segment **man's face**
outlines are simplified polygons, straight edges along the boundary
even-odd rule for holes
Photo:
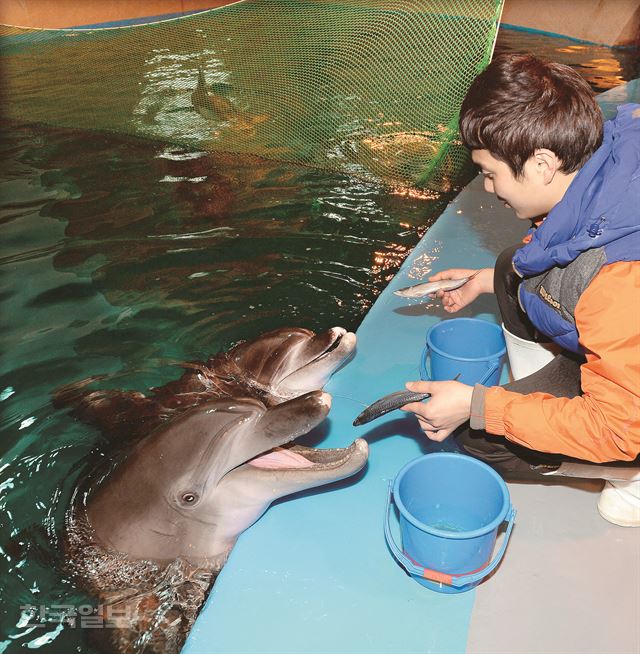
[[[548,185],[544,183],[543,171],[538,160],[533,155],[525,164],[522,177],[516,178],[508,164],[496,158],[486,149],[472,150],[472,160],[479,166],[484,177],[484,187],[487,192],[494,193],[499,200],[503,202],[505,206],[512,208],[519,219],[533,219],[546,215],[555,204],[555,198],[552,198]]]

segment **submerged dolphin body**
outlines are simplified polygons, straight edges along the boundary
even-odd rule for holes
[[[197,85],[191,96],[192,104],[195,110],[208,120],[228,121],[237,118],[238,111],[232,102],[222,95],[214,93],[208,88],[203,70],[199,67]]]
[[[361,438],[345,448],[321,450],[292,444],[296,438],[317,426],[327,415],[332,401],[328,394],[305,387],[323,385],[330,373],[352,352],[356,341],[343,330],[332,330],[319,337],[305,330],[277,330],[214,358],[219,367],[197,367],[156,392],[150,401],[162,398],[161,407],[169,403],[170,391],[185,390],[188,407],[177,403],[168,419],[156,420],[156,428],[139,440],[108,471],[100,471],[87,486],[77,490],[66,517],[65,540],[69,570],[101,603],[105,621],[112,627],[96,634],[110,652],[178,652],[211,586],[240,533],[253,524],[276,498],[343,479],[358,472],[366,463],[369,448]],[[216,384],[220,366],[224,367],[225,390],[254,390],[257,397],[229,397]],[[95,403],[90,396],[80,398],[75,407],[95,419]],[[110,406],[114,398],[103,398]]]

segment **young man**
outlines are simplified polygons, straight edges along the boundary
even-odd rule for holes
[[[453,381],[408,383],[407,389],[432,393],[429,402],[406,405],[405,410],[415,413],[428,438],[440,442],[470,418],[470,427],[458,434],[459,445],[470,454],[484,460],[508,478],[537,478],[568,459],[599,463],[636,461],[640,453],[640,105],[622,105],[615,120],[603,124],[601,112],[587,83],[568,66],[544,62],[530,55],[499,56],[474,81],[461,108],[460,127],[462,138],[485,178],[485,188],[514,210],[517,217],[537,224],[523,244],[501,253],[494,269],[486,269],[459,290],[438,293],[446,310],[453,313],[468,305],[481,293],[496,292],[507,338],[529,344],[553,340],[559,352],[542,369],[502,387],[470,386]],[[603,516],[619,524],[640,525],[640,482],[606,488],[598,505]],[[429,279],[455,278],[472,271],[452,268]],[[512,370],[520,363],[517,352],[510,350]]]

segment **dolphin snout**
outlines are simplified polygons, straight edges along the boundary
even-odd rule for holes
[[[321,392],[319,399],[320,403],[324,405],[327,409],[328,411],[331,407],[332,403],[332,398],[330,394],[325,392]]]

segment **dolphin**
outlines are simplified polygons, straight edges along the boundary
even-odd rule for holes
[[[118,628],[103,629],[100,637],[109,638],[109,651],[178,652],[210,588],[240,534],[258,520],[273,500],[305,489],[313,488],[352,476],[367,464],[368,444],[359,438],[346,448],[320,450],[294,444],[295,439],[317,426],[329,414],[331,396],[318,390],[270,407],[253,398],[229,398],[212,400],[195,407],[154,430],[87,488],[77,492],[67,513],[65,538],[69,569],[85,589],[98,597],[107,621],[113,613],[126,616],[125,623],[110,625]]]
[[[248,131],[267,120],[269,116],[250,114],[239,109],[231,100],[207,86],[204,71],[199,66],[197,84],[190,97],[193,108],[206,120],[210,122],[217,122],[230,123],[242,130]]]
[[[356,335],[340,327],[334,327],[320,334],[301,328],[278,328],[249,341],[239,343],[228,351],[218,353],[204,362],[197,361],[181,364],[186,370],[180,378],[161,387],[151,389],[151,395],[135,391],[105,390],[90,391],[86,388],[100,377],[94,377],[64,386],[54,394],[53,401],[55,407],[70,407],[72,416],[94,426],[111,439],[134,439],[144,436],[164,422],[201,403],[220,397],[253,397],[260,400],[268,407],[324,386],[332,374],[353,355],[356,345]]]
[[[208,88],[203,70],[199,67],[197,85],[191,95],[191,101],[194,109],[207,120],[230,121],[238,117],[238,111],[234,104],[228,99],[222,95],[215,93]]]
[[[124,435],[122,454],[111,459],[77,488],[65,518],[66,567],[80,585],[99,599],[103,617],[110,628],[91,632],[109,652],[178,652],[209,591],[239,535],[253,524],[276,498],[350,477],[366,465],[368,444],[360,438],[347,447],[323,450],[296,445],[294,439],[316,427],[328,414],[332,398],[320,390],[332,373],[354,353],[357,337],[338,326],[320,334],[301,328],[279,328],[200,362],[185,363],[182,377],[150,392],[86,391],[87,380],[66,386],[53,396],[56,406],[72,406],[72,415],[98,427],[105,435]]]

